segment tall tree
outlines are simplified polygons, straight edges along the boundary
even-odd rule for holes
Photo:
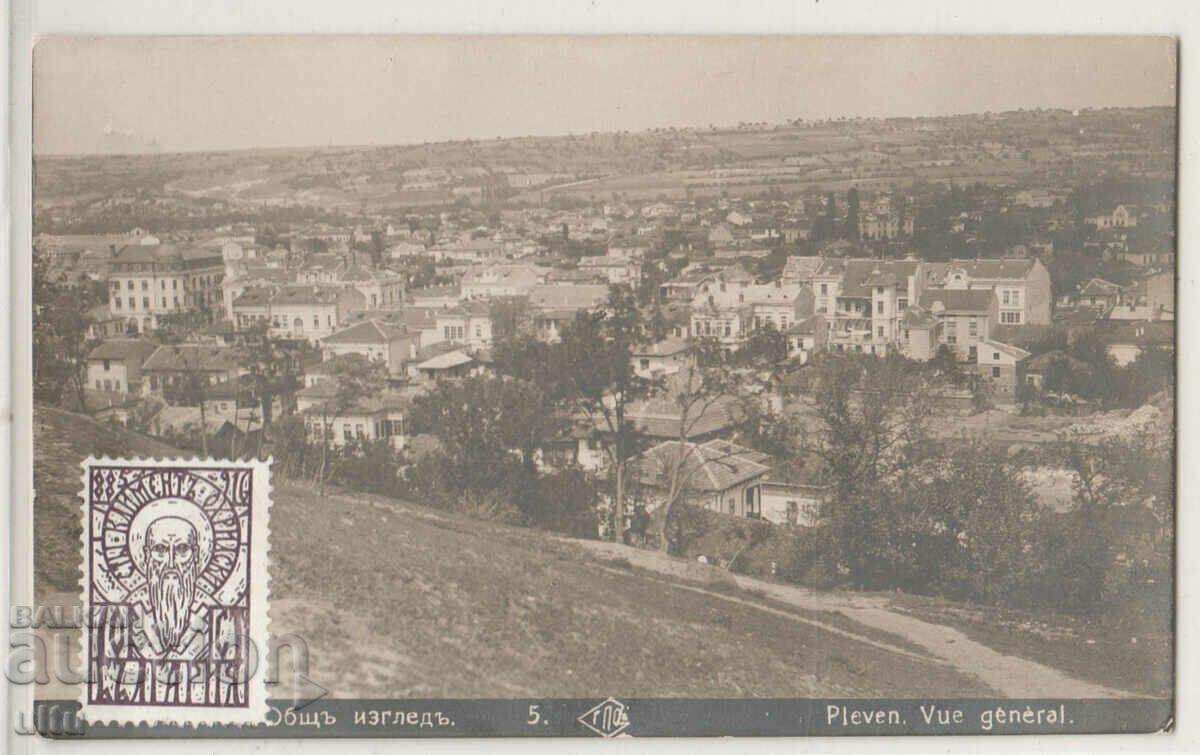
[[[36,400],[55,403],[61,400],[64,390],[73,392],[81,412],[87,412],[85,392],[88,353],[98,342],[87,339],[87,331],[92,322],[89,311],[97,302],[94,286],[70,287],[51,276],[48,265],[44,258],[36,256],[33,267],[33,344],[34,394]]]
[[[815,428],[797,442],[803,458],[816,459],[832,487],[831,502],[819,512],[826,530],[830,533],[842,564],[848,567],[854,580],[864,584],[874,563],[863,555],[869,552],[869,544],[881,534],[873,525],[886,526],[887,519],[879,509],[881,483],[912,473],[929,452],[928,427],[934,391],[904,359],[892,356],[884,358],[840,356],[826,358],[816,368],[814,396]]]
[[[843,237],[852,240],[858,240],[860,235],[858,225],[859,220],[860,204],[859,194],[857,188],[852,187],[847,194],[847,215],[845,223]]]
[[[497,341],[515,338],[526,331],[530,316],[528,298],[523,296],[494,297],[489,306],[489,313],[492,323],[493,339]]]
[[[265,322],[244,332],[238,352],[238,364],[245,372],[245,384],[249,398],[259,407],[262,424],[262,431],[259,436],[257,455],[261,456],[263,440],[273,420],[273,408],[276,398],[288,398],[297,390],[299,383],[298,365],[295,355],[285,347],[283,340],[271,336]]]
[[[641,434],[627,416],[629,405],[649,394],[652,382],[638,376],[633,370],[632,349],[646,340],[635,296],[627,285],[614,285],[610,289],[606,310],[598,312],[580,312],[573,323],[564,329],[561,342],[555,350],[553,362],[560,378],[562,394],[569,405],[602,431],[608,441],[604,447],[614,479],[614,537],[619,537],[625,506],[627,462],[637,452]]]
[[[532,382],[507,376],[494,377],[473,377],[444,385],[439,391],[425,394],[415,400],[412,411],[412,425],[415,430],[436,435],[443,447],[448,468],[447,483],[475,497],[493,495],[514,500],[517,508],[522,508],[520,498],[531,490],[538,478],[538,460],[541,454],[566,426],[566,419],[543,390]]]

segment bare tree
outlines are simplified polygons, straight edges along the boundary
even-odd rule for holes
[[[667,494],[660,507],[662,512],[659,522],[659,547],[663,553],[669,552],[671,544],[669,534],[672,513],[676,504],[687,497],[692,487],[692,479],[705,463],[719,463],[730,454],[726,453],[714,458],[697,459],[698,463],[689,466],[688,460],[698,453],[690,441],[698,425],[723,403],[738,395],[740,382],[737,375],[720,364],[720,348],[714,339],[703,339],[693,344],[689,350],[689,363],[668,386],[667,390],[679,413],[675,445],[670,449],[664,470],[667,478]]]
[[[371,360],[361,355],[351,354],[338,359],[331,367],[332,395],[321,403],[321,459],[317,474],[320,495],[324,496],[324,490],[328,460],[329,442],[332,435],[332,423],[363,398],[381,393],[386,383],[386,368],[383,362]]]

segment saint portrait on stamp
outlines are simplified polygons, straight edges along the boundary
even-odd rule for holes
[[[88,673],[83,711],[119,721],[145,708],[168,710],[161,720],[193,720],[189,711],[203,712],[199,719],[228,722],[245,720],[262,696],[254,693],[263,683],[255,680],[259,652],[265,645],[265,531],[270,489],[265,462],[198,462],[118,461],[89,459],[85,464],[84,597],[88,620],[83,649]]]

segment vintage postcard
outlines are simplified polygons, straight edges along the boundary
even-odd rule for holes
[[[32,480],[27,588],[10,611],[22,733],[62,739],[217,738],[794,736],[1076,734],[1171,731],[1175,720],[1175,571],[1177,39],[1145,36],[378,36],[40,37],[33,48],[33,244],[18,255],[31,274],[32,354]]]

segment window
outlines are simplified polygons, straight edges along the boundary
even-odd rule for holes
[[[359,439],[364,437],[364,428],[363,424],[356,424],[355,428],[356,432],[356,435]]]
[[[644,358],[640,360],[640,367],[644,370],[649,369],[650,362],[649,359]]]
[[[969,328],[968,326],[969,335],[974,336],[978,336],[978,324],[976,318],[972,317],[969,321]]]
[[[946,337],[947,344],[957,344],[957,337],[955,333],[948,333]]]
[[[481,325],[476,324],[475,329],[475,336],[477,339],[482,338],[482,330]]]
[[[908,306],[908,300],[905,298],[899,298],[898,301],[898,310],[901,311],[905,310]]]
[[[1001,322],[1007,324],[1020,324],[1021,320],[1021,312],[1001,312]]]
[[[172,290],[177,290],[178,288],[178,279],[173,279],[172,282]]]
[[[179,308],[179,300],[177,296],[173,298],[173,304],[175,308]]]
[[[352,440],[352,436],[351,427],[349,423],[345,423],[343,426],[343,436],[344,440],[348,441]]]
[[[1021,295],[1019,290],[1012,290],[1012,302],[1013,306],[1020,306],[1021,302],[1020,299]]]
[[[1000,367],[994,366],[992,369],[992,378],[999,378],[1001,373]]]
[[[884,314],[885,310],[885,304],[883,300],[877,301],[877,312],[880,314]]]
[[[1002,290],[1002,305],[1010,305],[1010,294],[1009,290]]]
[[[882,326],[878,326],[877,331],[877,335],[880,339],[884,337],[884,327]]]
[[[114,297],[114,308],[119,310],[122,306],[122,300],[118,297]]]
[[[136,309],[136,298],[131,296],[132,297],[128,297],[129,309]]]
[[[881,285],[880,287],[877,287],[877,294],[881,294],[880,295],[884,293],[884,289]]]
[[[993,352],[993,357],[992,357],[994,361],[998,361],[1000,358],[1000,353],[998,352]]]
[[[162,297],[161,302],[162,302],[162,306],[163,308],[167,308],[167,301],[166,297]]]
[[[143,291],[147,291],[149,289],[149,285],[148,281],[142,279],[141,284],[141,288]]]
[[[727,337],[731,335],[731,324],[727,321],[724,326],[724,335]]]
[[[824,283],[820,283],[820,292],[823,296],[828,294],[828,284]]]
[[[127,283],[127,289],[130,290],[134,290],[135,286],[133,280],[128,280]]]
[[[148,310],[150,307],[150,301],[149,297],[143,297],[142,304],[143,308]]]
[[[977,346],[970,346],[969,349],[969,357],[968,357],[970,361],[977,361]]]
[[[100,379],[96,379],[95,383],[97,384],[95,386],[97,390],[101,390],[102,386],[102,383]]]
[[[315,314],[313,316],[313,329],[320,329],[319,320],[319,315]]]

